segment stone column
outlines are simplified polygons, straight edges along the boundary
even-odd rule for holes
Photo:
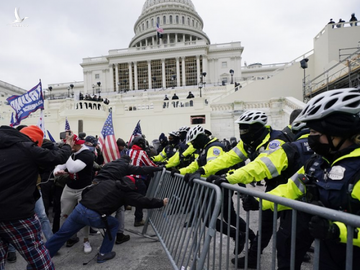
[[[152,85],[151,70],[151,60],[149,60],[147,61],[148,65],[148,89],[152,89]]]
[[[119,64],[118,63],[114,64],[115,66],[115,82],[116,86],[115,86],[118,91],[120,91],[119,80],[119,75],[118,77],[119,71]]]
[[[176,86],[179,87],[180,85],[180,68],[179,61],[179,57],[176,57]]]
[[[200,58],[197,54],[196,59],[197,73],[197,83],[201,82],[200,81]]]
[[[182,86],[186,86],[186,82],[185,67],[185,57],[182,57]]]
[[[134,81],[135,79],[134,85],[134,89],[137,90],[138,90],[138,77],[137,66],[137,62],[134,62]]]
[[[205,78],[210,75],[209,69],[208,66],[208,62],[207,55],[203,55],[202,58],[203,64],[203,68],[202,72],[206,72],[207,74],[207,76],[203,79],[207,79]]]
[[[130,61],[128,64],[129,76],[128,80],[129,84],[129,90],[133,90],[133,85],[132,70],[132,64]]]
[[[165,59],[161,59],[162,67],[162,86],[164,90],[166,87],[166,78],[165,63]]]

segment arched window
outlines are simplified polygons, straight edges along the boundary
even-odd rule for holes
[[[195,24],[195,21],[193,19],[192,21],[192,25],[194,28]]]
[[[154,19],[152,17],[151,22],[151,27],[154,27]]]
[[[144,23],[142,23],[142,29],[144,32]]]
[[[180,16],[176,15],[176,24],[179,24],[179,17]]]
[[[163,24],[166,24],[166,16],[163,16]]]
[[[186,17],[182,16],[182,24],[185,24],[185,18]]]
[[[190,27],[190,18],[188,18],[188,24]]]
[[[148,30],[149,26],[149,21],[146,21],[146,27]]]
[[[157,17],[157,24],[160,25],[160,19],[161,18]]]
[[[172,24],[173,22],[173,18],[171,14],[169,17],[169,23]]]

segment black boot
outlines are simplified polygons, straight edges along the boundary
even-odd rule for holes
[[[237,253],[236,251],[236,247],[234,249],[233,253],[234,255],[239,254],[243,251],[245,244],[245,233],[239,231],[238,233],[239,235],[237,241],[235,237],[233,237],[234,241],[235,241],[235,245],[237,246]]]
[[[247,266],[248,268],[252,268],[256,269],[257,267],[257,254],[253,252],[250,250],[248,254],[248,262]],[[245,256],[237,259],[237,268],[241,269],[245,268]],[[236,261],[234,257],[231,261],[235,266]]]
[[[129,235],[125,235],[122,233],[117,233],[116,242],[114,243],[119,244],[121,244],[125,242],[130,240],[130,236]]]

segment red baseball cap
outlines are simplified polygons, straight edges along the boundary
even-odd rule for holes
[[[85,143],[85,140],[80,140],[76,134],[73,135],[74,140],[74,144],[77,145],[81,145]]]

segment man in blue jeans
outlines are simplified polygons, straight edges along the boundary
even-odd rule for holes
[[[45,245],[49,251],[52,258],[56,253],[69,238],[85,226],[89,226],[106,229],[106,233],[99,251],[97,258],[97,263],[102,263],[115,257],[116,253],[112,251],[119,225],[118,220],[110,215],[123,205],[131,205],[146,208],[159,208],[166,205],[168,201],[167,197],[164,199],[148,198],[136,192],[136,188],[135,179],[130,176],[125,176],[119,180],[113,181],[101,181],[85,189],[82,194],[82,199],[69,216],[63,225],[60,229]]]

